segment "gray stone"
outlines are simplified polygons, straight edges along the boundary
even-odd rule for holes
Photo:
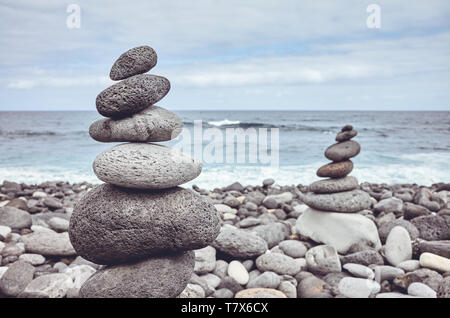
[[[440,207],[439,203],[432,200],[432,193],[429,189],[425,188],[421,188],[415,194],[413,199],[414,203],[421,205],[425,207],[429,210],[435,212],[439,211]]]
[[[53,232],[45,232],[35,232],[22,236],[22,239],[25,245],[26,252],[39,254],[47,256],[68,256],[75,255],[76,253],[70,241],[68,232],[59,233]]]
[[[303,202],[312,208],[324,211],[339,212],[349,212],[347,213],[356,212],[370,208],[372,201],[370,197],[366,192],[359,190],[352,190],[348,191],[330,194],[317,194],[309,193],[300,197]]]
[[[282,251],[287,255],[293,258],[299,258],[304,257],[307,251],[307,249],[305,245],[301,242],[296,240],[286,240],[281,242],[280,242],[279,246]]]
[[[375,296],[375,298],[416,298],[418,297],[402,294],[403,293],[393,292],[386,292],[384,293],[380,293]]]
[[[162,145],[142,143],[127,143],[115,146],[99,154],[94,160],[93,167],[95,173],[99,179],[107,183],[128,188],[145,189],[161,189],[170,188],[187,182],[197,177],[200,173],[202,169],[202,163],[198,160],[174,148],[170,148]]]
[[[410,284],[416,282],[420,282],[425,284],[432,288],[433,290],[437,291],[439,286],[443,279],[441,275],[437,272],[426,268],[421,268],[421,269],[413,271],[397,277],[393,281],[395,285],[403,289],[407,290]]]
[[[408,232],[411,239],[412,240],[414,240],[418,238],[419,234],[419,232],[417,228],[410,222],[406,220],[400,219],[395,219],[397,220],[390,221],[383,224],[378,228],[378,232],[381,242],[385,242],[388,235],[392,229],[396,226],[401,226],[405,228]]]
[[[170,83],[166,78],[159,76],[144,74],[133,76],[111,86],[102,91],[96,98],[96,106],[99,113],[106,117],[125,117],[136,113],[149,106],[154,104],[163,98],[170,91]]]
[[[340,260],[335,248],[331,246],[325,245],[319,245],[308,250],[305,256],[306,261],[307,265],[309,271],[321,275],[325,275],[331,272],[341,272],[341,265]]]
[[[19,256],[25,252],[25,248],[23,243],[19,242],[20,243],[15,243],[11,242],[11,243],[6,244],[2,250],[1,256],[2,255],[3,257],[14,256]]]
[[[70,264],[70,268],[71,267],[82,265],[88,265],[96,269],[100,269],[102,265],[97,264],[83,258],[84,257],[78,256],[77,256],[74,261]]]
[[[420,268],[420,262],[417,260],[407,260],[397,264],[397,268],[401,269],[406,272],[408,272],[416,270]]]
[[[211,246],[207,246],[207,247],[200,249],[195,250],[195,266],[194,270],[196,274],[205,274],[214,270],[216,266],[216,249]]]
[[[228,263],[226,261],[222,260],[216,260],[215,265],[215,267],[212,273],[221,278],[224,278],[227,274],[228,267]]]
[[[53,197],[46,197],[43,201],[44,205],[51,209],[56,210],[54,209],[59,209],[63,208],[63,204],[57,199]]]
[[[347,176],[343,178],[332,178],[324,180],[320,180],[313,183],[309,186],[309,190],[315,193],[321,194],[328,193],[333,193],[353,190],[358,187],[358,181],[355,177],[351,176]]]
[[[275,200],[278,204],[279,205],[283,203],[289,203],[291,202],[293,198],[293,194],[290,192],[282,192],[284,193],[270,195],[266,196],[262,203],[265,205],[265,202],[268,200]]]
[[[201,277],[194,273],[191,277],[189,283],[196,284],[200,286],[201,286],[205,293],[206,298],[207,297],[213,294],[214,290],[214,288],[210,287],[211,283],[210,281],[208,285],[208,283],[205,279],[204,277]]]
[[[415,218],[410,222],[419,230],[419,237],[428,241],[441,240],[446,240],[450,239],[450,216],[428,215]]]
[[[53,230],[58,231],[68,231],[69,227],[69,221],[65,219],[57,217],[53,217],[49,219],[48,224]]]
[[[404,219],[409,220],[410,220],[417,217],[426,215],[430,215],[431,213],[428,209],[420,205],[414,204],[409,202],[405,202],[403,206],[403,215]]]
[[[58,262],[54,264],[53,267],[55,269],[60,273],[64,273],[65,271],[68,267],[65,263],[61,262]]]
[[[15,208],[15,207],[6,206],[4,207],[0,207],[0,225],[4,225],[9,227],[12,229],[17,229],[19,230],[23,228],[29,228],[32,223],[30,214],[26,211]]]
[[[372,265],[370,264],[382,265],[384,264],[383,257],[377,251],[373,250],[366,250],[357,252],[349,254],[348,254],[340,258],[342,264],[353,263],[359,264],[367,266]]]
[[[247,288],[271,288],[275,289],[279,286],[281,281],[280,276],[275,273],[271,271],[267,271],[249,281],[246,287]]]
[[[409,295],[424,298],[437,298],[437,292],[432,289],[428,286],[422,283],[416,282],[409,285],[407,290]]]
[[[437,297],[440,298],[450,298],[450,276],[448,276],[444,278],[440,283],[437,290]]]
[[[183,291],[178,297],[179,298],[205,298],[205,292],[201,286],[196,284],[191,284],[190,282]]]
[[[146,257],[163,252],[198,249],[205,247],[216,238],[220,228],[218,217],[214,207],[210,204],[208,200],[190,190],[177,187],[161,191],[146,191],[131,189],[119,188],[109,184],[102,184],[95,187],[85,195],[76,205],[71,218],[69,232],[72,243],[78,254],[86,259],[99,264],[108,264],[138,258]]]
[[[41,265],[45,263],[45,257],[39,254],[26,253],[19,256],[19,260],[25,261],[31,264],[32,265]]]
[[[397,198],[393,197],[385,199],[384,199],[380,201],[374,205],[374,210],[377,212],[383,212],[387,213],[394,212],[402,212],[403,210],[403,201]]]
[[[420,253],[428,252],[448,258],[450,258],[450,240],[443,240],[441,241],[420,241],[418,245],[418,246]]]
[[[375,280],[380,283],[386,280],[390,281],[396,278],[405,274],[404,270],[394,267],[386,265],[381,265],[379,266],[375,266],[374,269],[375,276]]]
[[[258,236],[264,239],[267,242],[269,249],[278,244],[282,241],[290,234],[288,229],[286,225],[278,222],[272,223],[264,225],[260,225],[253,228],[252,231],[256,232]]]
[[[80,291],[80,296],[84,298],[172,298],[177,296],[185,289],[194,270],[195,257],[193,251],[151,258],[137,262],[119,265],[108,266],[98,271],[85,282]]]
[[[214,292],[213,297],[216,298],[232,298],[234,297],[234,293],[230,290],[226,288],[222,288],[215,291]]]
[[[353,275],[359,278],[374,279],[375,277],[373,270],[366,266],[354,263],[348,263],[343,265],[343,268]]]
[[[256,226],[261,224],[263,222],[259,219],[254,217],[248,217],[242,220],[238,223],[241,228],[244,228]]]
[[[328,147],[325,152],[325,157],[333,161],[341,161],[354,157],[359,154],[360,150],[360,146],[359,143],[349,140],[351,141],[346,141],[339,143],[334,144]]]
[[[291,282],[287,281],[282,281],[278,287],[279,290],[289,298],[297,298],[297,288]]]
[[[263,194],[259,191],[253,191],[246,194],[245,195],[245,201],[250,202],[251,202],[257,205],[261,205],[264,199],[265,199],[265,195]]]
[[[346,130],[348,131],[343,131],[338,133],[335,140],[338,142],[343,142],[351,139],[357,135],[357,131],[355,130]]]
[[[207,274],[200,276],[200,280],[201,278],[206,284],[209,290],[214,290],[219,286],[221,281],[220,277],[217,276],[211,273],[207,273]]]
[[[43,275],[36,278],[32,281],[26,287],[21,293],[18,297],[27,298],[62,298],[66,296],[68,290],[73,287],[73,282],[70,276],[60,273],[55,273],[53,274]]]
[[[317,242],[323,243],[334,247],[340,253],[346,254],[354,244],[364,244],[377,250],[381,248],[381,244],[375,224],[368,218],[362,215],[355,213],[341,213],[325,212],[309,208],[298,218],[295,228],[302,235],[308,237]]]
[[[345,277],[351,277],[350,273],[344,272],[331,272],[333,273],[329,273],[322,277],[323,280],[327,283],[328,287],[332,294],[336,295],[340,295],[339,288],[339,282]]]
[[[254,267],[255,263],[252,259],[248,259],[250,260],[246,260],[242,262],[242,265],[247,269],[245,270],[249,271]]]
[[[156,142],[167,141],[175,138],[181,133],[183,126],[183,121],[175,114],[161,107],[153,105],[129,117],[118,119],[110,119],[112,118],[97,120],[91,125],[89,129],[90,136],[94,139],[101,142]]]
[[[292,275],[292,276],[298,273],[301,269],[301,262],[286,255],[281,254],[277,253],[267,253],[260,256],[256,259],[256,265],[259,270],[263,272],[266,271],[272,271],[276,273],[281,275],[285,274]]]
[[[113,80],[121,80],[127,78],[131,76],[148,72],[151,69],[156,65],[157,61],[157,54],[151,47],[147,46],[139,46],[131,49],[122,54],[115,62],[112,67],[110,71],[110,78]]]
[[[11,234],[12,230],[9,226],[4,225],[0,225],[0,241],[2,241],[6,240],[7,237]],[[1,253],[1,249],[0,251]]]
[[[96,269],[88,265],[79,265],[75,266],[66,268],[64,272],[65,274],[70,276],[74,283],[73,287],[77,289],[77,295],[79,290],[82,286],[96,271]]]
[[[360,278],[348,277],[344,277],[339,283],[339,290],[341,294],[347,297],[352,298],[368,298],[370,295],[378,293],[382,287],[378,283],[372,280]]]
[[[216,238],[212,245],[217,249],[231,256],[238,258],[251,258],[263,254],[268,248],[267,242],[263,239],[254,233],[244,230],[239,229],[232,227],[222,227],[219,234]]]
[[[300,281],[297,287],[297,298],[331,298],[333,297],[330,290],[330,286],[328,286],[326,282],[313,275],[305,278]]]
[[[275,182],[275,180],[271,178],[270,178],[263,180],[263,186],[267,187],[273,185]]]
[[[10,265],[6,271],[2,276],[0,280],[0,290],[4,295],[13,297],[18,296],[33,279],[35,269],[32,265],[27,262],[23,261],[16,261]]]
[[[386,240],[386,244],[384,250],[387,261],[391,264],[395,266],[404,261],[412,259],[412,246],[410,237],[408,231],[404,228],[400,226],[395,226],[390,232]]]
[[[227,276],[221,280],[219,287],[218,285],[217,288],[218,289],[225,288],[231,291],[232,291],[233,294],[235,294],[240,291],[243,290],[243,287],[231,277]]]

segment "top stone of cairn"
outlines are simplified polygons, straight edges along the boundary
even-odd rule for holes
[[[157,62],[157,55],[155,51],[149,46],[140,46],[131,49],[122,54],[115,62],[111,69],[110,74],[110,78],[113,80],[120,80],[125,79],[134,75],[145,73],[147,72],[155,66]]]

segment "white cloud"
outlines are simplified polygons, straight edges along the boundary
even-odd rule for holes
[[[14,80],[16,81],[12,81],[7,84],[7,88],[18,89],[30,89],[34,87],[36,83],[34,82],[36,81],[28,80]]]

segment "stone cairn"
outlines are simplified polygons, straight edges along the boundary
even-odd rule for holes
[[[180,151],[163,145],[151,143],[171,140],[179,135],[183,126],[182,120],[175,114],[154,104],[160,100],[169,92],[170,84],[166,78],[160,76],[145,74],[156,65],[157,55],[150,46],[142,46],[131,49],[120,56],[111,68],[110,79],[120,81],[104,90],[97,96],[96,105],[98,112],[107,118],[96,121],[90,127],[89,131],[92,138],[102,142],[124,142],[101,153],[94,159],[93,168],[98,178],[106,183],[96,186],[77,203],[70,220],[69,233],[71,242],[77,253],[84,258],[98,264],[106,265],[85,282],[80,291],[80,297],[146,297],[169,298],[178,296],[187,285],[194,271],[194,250],[208,246],[218,235],[220,227],[216,209],[210,202],[192,191],[178,186],[195,178],[201,173],[202,163]]]
[[[381,245],[376,226],[370,219],[364,216],[364,210],[369,209],[372,203],[370,195],[359,189],[358,181],[355,177],[347,175],[353,170],[353,164],[350,159],[360,154],[360,146],[358,142],[350,140],[358,134],[351,125],[345,125],[336,137],[336,143],[328,147],[325,152],[325,157],[333,162],[318,168],[317,175],[328,179],[313,182],[308,188],[309,192],[300,196],[301,200],[309,207],[299,218],[296,225],[299,233],[317,242],[321,242],[336,249],[330,253],[338,252],[344,254],[350,251],[355,251],[366,248],[380,249]]]

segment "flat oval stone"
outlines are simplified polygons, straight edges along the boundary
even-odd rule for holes
[[[338,142],[343,142],[351,139],[357,135],[357,131],[355,130],[351,130],[347,131],[342,131],[338,133],[335,140]]]
[[[170,82],[165,78],[160,76],[145,74],[142,74],[133,76],[111,86],[101,92],[96,99],[96,106],[99,113],[106,117],[125,117],[136,113],[154,104],[163,98],[170,91]]]
[[[345,125],[341,130],[342,132],[346,131],[350,131],[353,130],[353,126],[351,125]]]
[[[348,159],[354,157],[359,154],[360,150],[360,144],[354,141],[350,140],[341,143],[337,143],[332,145],[326,149],[325,153],[325,157],[333,161],[343,161]]]
[[[175,138],[181,133],[183,126],[183,121],[175,114],[161,107],[153,105],[129,117],[118,119],[103,119],[95,121],[89,128],[89,133],[92,138],[101,142],[155,142],[168,141]]]
[[[161,189],[170,188],[187,182],[195,178],[200,174],[202,167],[202,163],[198,160],[174,148],[170,148],[162,145],[143,143],[126,143],[111,148],[99,154],[94,160],[93,167],[95,173],[99,179],[107,183],[128,188],[143,189]]]
[[[366,209],[370,208],[372,201],[369,194],[361,190],[352,190],[343,192],[328,194],[317,194],[309,193],[305,195],[302,195],[301,200],[307,205],[315,209],[324,211],[339,212],[348,212],[346,213],[357,212]]]
[[[317,181],[313,183],[309,186],[309,190],[315,193],[321,194],[324,193],[333,193],[353,190],[358,187],[358,181],[355,177],[351,176],[347,176],[343,178],[335,178]]]
[[[157,54],[151,47],[147,46],[140,46],[131,49],[122,54],[115,62],[112,67],[110,73],[110,78],[113,80],[121,80],[129,77],[134,75],[141,74],[147,72],[155,66],[157,62]]]
[[[347,176],[353,169],[353,164],[351,160],[345,160],[347,161],[329,163],[319,168],[317,172],[317,176],[322,177],[339,178]]]
[[[108,184],[102,184],[95,187],[81,198],[75,206],[70,222],[69,233],[72,244],[79,255],[88,260],[98,264],[107,264],[128,261],[135,258],[141,258],[160,253],[197,249],[205,247],[215,239],[220,229],[218,216],[214,206],[201,196],[192,191],[178,187],[160,191],[149,191],[121,188]]]
[[[107,267],[98,271],[87,280],[80,290],[80,297],[85,298],[173,298],[179,295],[187,285],[194,271],[194,251],[188,251],[188,252],[151,258],[134,263],[122,264]]]

